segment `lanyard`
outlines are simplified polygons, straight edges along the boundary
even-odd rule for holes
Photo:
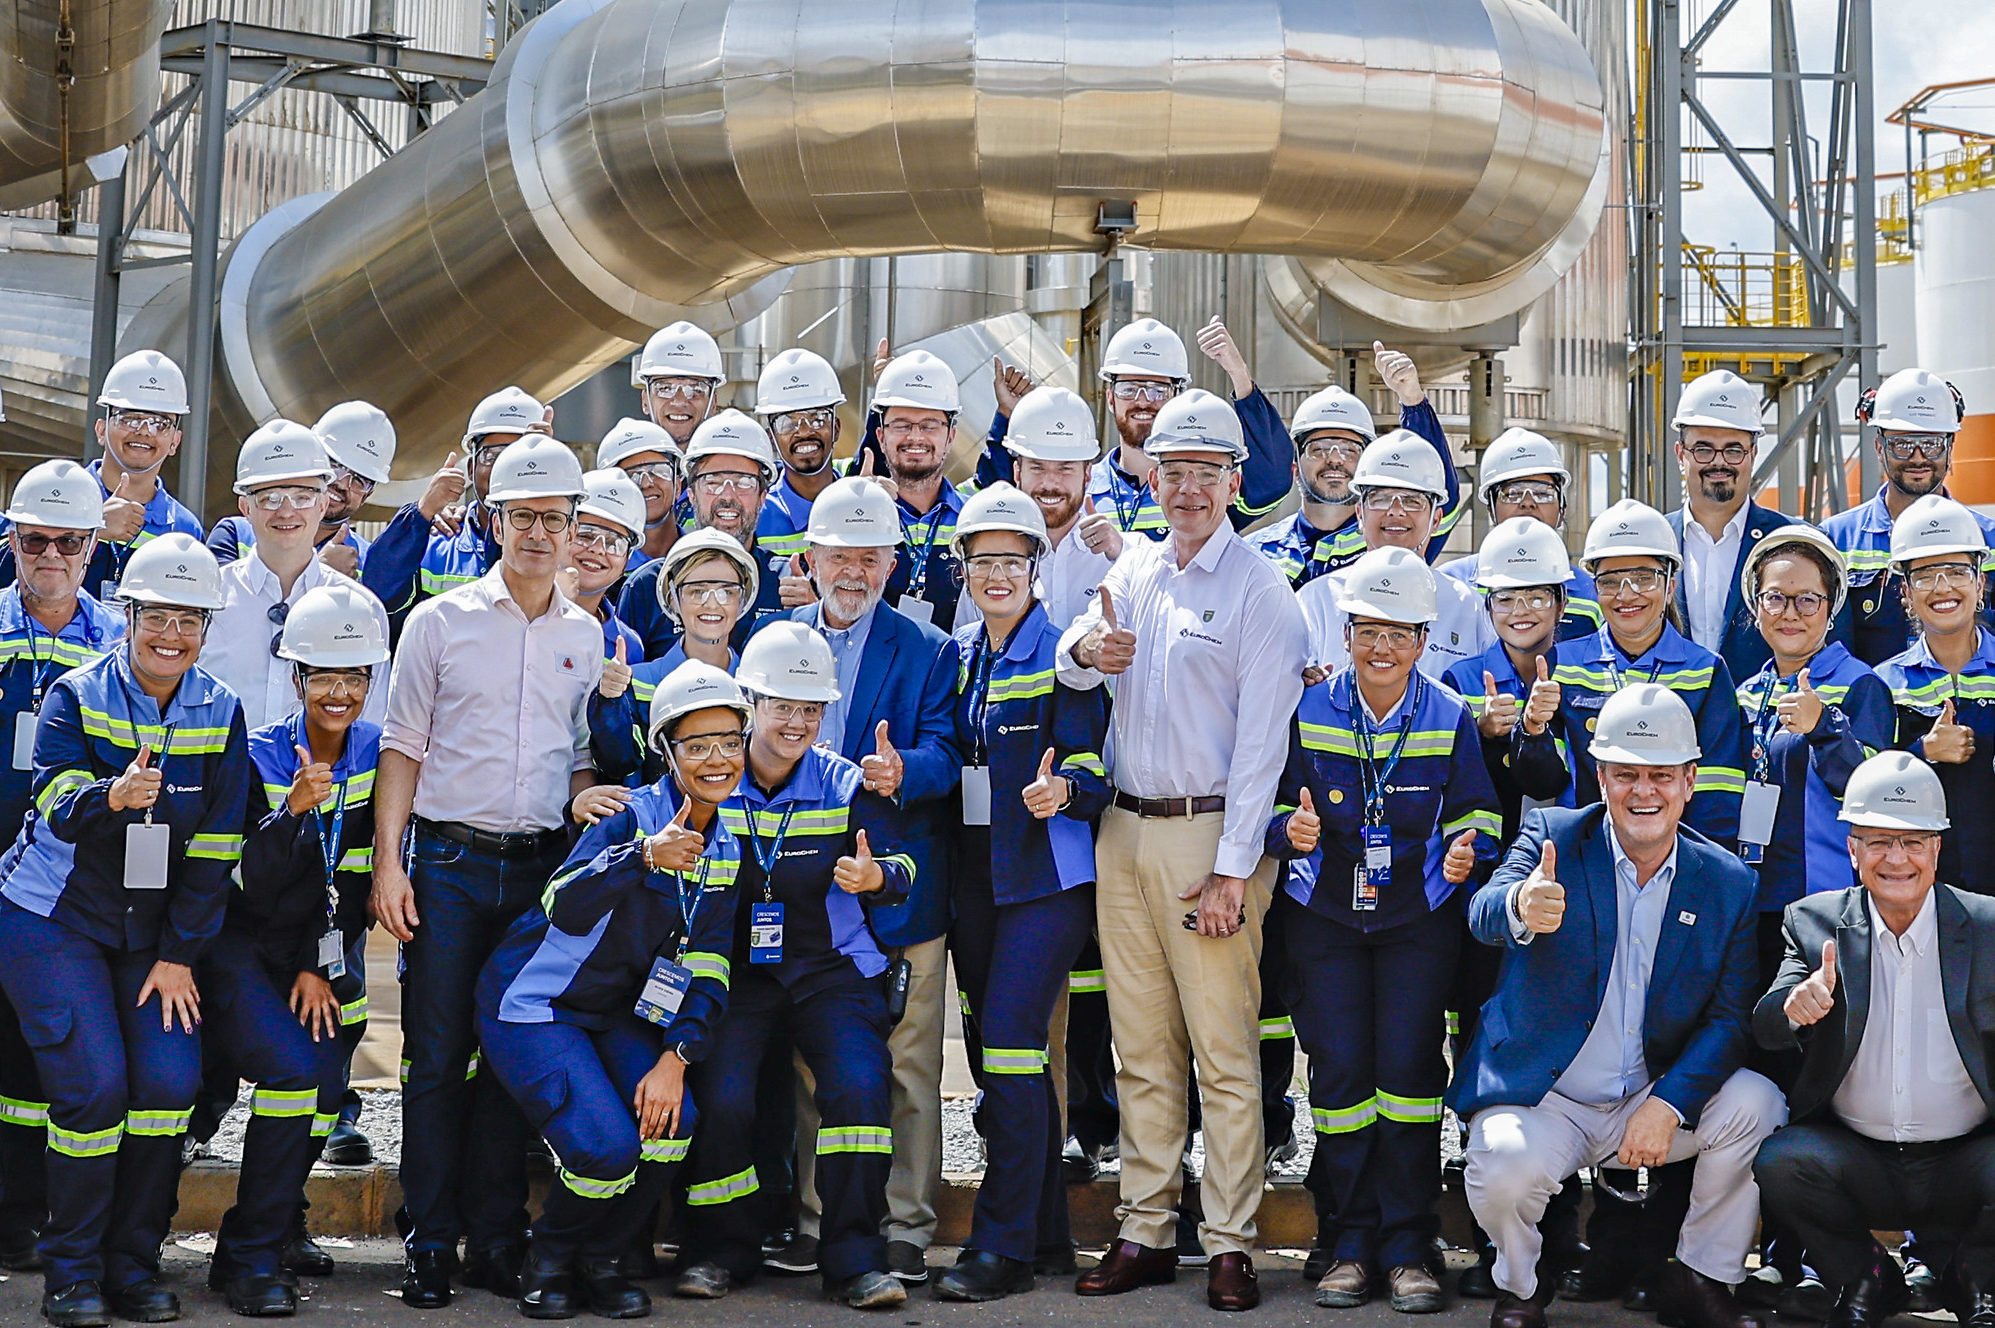
[[[972,766],[988,765],[988,747],[985,724],[988,714],[988,690],[997,655],[991,647],[987,629],[979,635],[972,661],[968,711],[973,738]]]
[[[920,599],[927,579],[931,554],[937,539],[941,521],[948,513],[947,505],[939,497],[935,509],[926,519],[926,539],[917,540],[913,532],[923,523],[919,520],[910,523],[903,515],[902,525],[909,549],[910,563],[908,594]]]
[[[347,804],[349,781],[341,781],[328,832],[327,816],[318,808],[313,808],[312,813],[319,831],[322,854],[324,858],[327,899],[327,916],[329,928],[335,923],[337,907],[336,871],[342,852],[341,848],[344,814]]]
[[[45,658],[39,653],[35,619],[23,608],[22,613],[24,626],[28,641],[28,651],[25,662],[29,665],[32,691],[30,711],[37,714],[41,706],[47,678],[38,665],[55,662],[55,651],[60,640],[59,636],[51,634],[51,646],[49,655]],[[21,661],[22,657],[18,656],[9,665],[10,670],[15,662]]]
[[[680,873],[671,873],[682,917],[682,933],[679,941],[677,962],[682,963],[690,947],[690,940],[702,902],[711,859],[702,856],[694,880],[689,903],[686,881]]]
[[[781,849],[797,807],[793,801],[784,811],[767,855],[763,853],[761,837],[755,827],[758,814],[753,808],[749,810],[749,842],[763,876],[763,900],[770,903],[773,899],[772,877],[781,855]],[[705,875],[702,867],[702,880]]]
[[[1118,521],[1124,531],[1134,533],[1143,502],[1144,488],[1140,487],[1110,462],[1108,466],[1109,479],[1108,494],[1116,510]]]
[[[1413,693],[1405,702],[1405,712],[1399,726],[1395,744],[1383,771],[1377,771],[1373,729],[1354,675],[1352,679],[1354,731],[1361,749],[1360,758],[1361,786],[1365,800],[1365,816],[1368,826],[1384,825],[1384,805],[1387,786],[1408,743],[1412,726],[1424,698],[1425,680],[1416,671]]]
[[[1626,684],[1618,664],[1619,648],[1612,641],[1610,635],[1605,656],[1605,662],[1613,684],[1613,691],[1618,692],[1625,689]],[[1647,681],[1652,684],[1657,681],[1664,661],[1658,658],[1653,662]]]
[[[1773,662],[1767,662],[1753,682],[1756,689],[1763,682],[1765,688],[1752,721],[1753,742],[1750,754],[1753,765],[1752,777],[1755,782],[1769,782],[1772,734],[1778,723],[1776,702],[1780,692],[1781,680],[1775,673]]]

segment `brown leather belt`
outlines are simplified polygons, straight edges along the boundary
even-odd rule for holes
[[[1223,812],[1226,804],[1224,796],[1172,798],[1140,798],[1118,790],[1113,797],[1114,805],[1144,818],[1190,817],[1200,814]]]

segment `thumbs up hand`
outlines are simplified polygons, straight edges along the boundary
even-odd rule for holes
[[[893,357],[889,339],[881,336],[875,348],[872,370],[876,377],[891,361]]]
[[[1105,556],[1112,561],[1120,557],[1124,546],[1123,535],[1112,516],[1098,511],[1091,495],[1084,500],[1082,516],[1075,528],[1085,546],[1092,552]]]
[[[105,540],[122,544],[130,543],[144,528],[145,506],[132,497],[132,482],[129,474],[121,474],[112,494],[104,500],[101,534]]]
[[[1547,657],[1540,655],[1537,660],[1536,675],[1523,711],[1523,728],[1527,735],[1535,736],[1544,732],[1556,714],[1560,701],[1560,688],[1551,679]]]
[[[784,572],[778,580],[780,601],[784,608],[796,608],[813,602],[818,598],[801,554],[793,554],[789,559]]]
[[[1520,710],[1517,698],[1507,693],[1498,693],[1493,673],[1484,670],[1484,708],[1477,724],[1478,730],[1484,737],[1500,738],[1508,735],[1518,723]]]
[[[1007,417],[1012,415],[1022,397],[1033,389],[1034,384],[1029,374],[1023,369],[1006,364],[1001,355],[994,355],[992,361],[994,394],[998,413]]]
[[[314,762],[308,749],[302,746],[293,745],[299,760],[299,766],[287,796],[287,807],[294,816],[301,816],[324,803],[331,794],[333,781],[330,764]]]
[[[688,825],[692,802],[690,796],[682,795],[677,813],[665,827],[645,841],[645,863],[650,870],[683,873],[695,869],[704,848],[704,837]]]
[[[1776,707],[1777,718],[1782,730],[1793,734],[1804,735],[1811,734],[1820,722],[1826,706],[1812,686],[1809,670],[1803,667],[1796,676],[1797,690],[1781,698]]]
[[[1054,773],[1055,750],[1049,747],[1045,750],[1034,781],[1023,788],[1022,797],[1027,810],[1037,819],[1048,819],[1057,814],[1072,799],[1072,783],[1068,778]]]
[[[162,773],[151,766],[153,752],[149,744],[141,747],[132,762],[123,773],[112,781],[108,791],[109,806],[114,811],[149,809],[154,805],[161,791]]]
[[[1137,639],[1134,632],[1119,626],[1109,588],[1104,583],[1099,590],[1100,622],[1078,643],[1074,652],[1075,662],[1099,672],[1113,676],[1123,673],[1133,664]]]
[[[1444,857],[1443,868],[1444,879],[1450,884],[1459,885],[1467,880],[1475,865],[1475,841],[1478,832],[1472,828],[1465,831],[1451,843]]]
[[[1426,399],[1417,368],[1411,357],[1402,352],[1388,349],[1379,341],[1375,341],[1373,348],[1375,370],[1384,384],[1392,390],[1403,406],[1414,406]]]
[[[889,475],[877,474],[876,452],[862,444],[859,451],[858,464],[854,472],[858,477],[864,478],[876,484],[897,500],[899,496],[898,483]]]
[[[1566,907],[1565,891],[1556,878],[1556,846],[1548,840],[1544,845],[1540,861],[1519,888],[1516,898],[1516,909],[1527,931],[1536,935],[1550,934],[1559,930]]]
[[[458,452],[453,449],[439,468],[431,477],[417,503],[418,510],[427,519],[435,521],[447,506],[460,502],[466,489],[467,477]]]
[[[605,663],[599,683],[599,693],[605,700],[614,700],[624,695],[632,681],[633,671],[628,662],[627,641],[619,634],[614,650],[614,656]]]
[[[1811,1026],[1827,1016],[1833,1009],[1836,984],[1836,948],[1834,940],[1824,941],[1821,966],[1792,989],[1783,1007],[1786,1017],[1797,1026]]]
[[[872,854],[865,829],[856,832],[854,855],[839,857],[833,869],[834,882],[848,894],[874,893],[883,888],[885,876]]]
[[[1321,821],[1314,807],[1313,795],[1306,785],[1300,792],[1297,809],[1290,815],[1286,828],[1286,834],[1290,845],[1298,854],[1306,855],[1314,852],[1320,840]]]
[[[1955,702],[1949,697],[1943,704],[1941,714],[1922,741],[1922,754],[1928,762],[1956,764],[1965,763],[1973,757],[1975,750],[1975,738],[1972,728],[1956,723]]]
[[[892,798],[897,794],[905,772],[904,761],[888,737],[888,721],[882,718],[875,728],[875,752],[861,759],[860,764],[864,778],[864,787],[883,797]]]

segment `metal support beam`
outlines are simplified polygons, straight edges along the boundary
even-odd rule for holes
[[[215,342],[215,316],[218,281],[223,179],[228,118],[229,47],[219,40],[219,21],[210,20],[202,74],[198,176],[191,245],[192,267],[186,363],[189,392],[189,412],[184,424],[179,459],[179,488],[183,500],[205,524],[205,496]]]
[[[89,422],[85,442],[85,459],[93,459],[101,449],[96,437],[95,423],[102,415],[94,401],[115,358],[121,290],[122,252],[124,243],[126,174],[122,171],[100,185],[98,199],[98,229],[92,318]]]

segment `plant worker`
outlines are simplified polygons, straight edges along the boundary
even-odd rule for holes
[[[635,375],[646,415],[668,434],[679,451],[685,452],[700,425],[716,413],[718,390],[726,378],[721,351],[712,335],[691,323],[681,320],[661,329],[648,338],[636,361]]]
[[[370,542],[353,529],[353,523],[379,483],[389,480],[397,441],[391,420],[377,407],[357,399],[329,407],[311,427],[330,460],[331,476],[327,483],[328,501],[313,542],[328,566],[350,577],[359,577],[359,568]],[[257,538],[248,517],[239,513],[223,517],[209,534],[208,544],[222,566],[241,558]]]
[[[767,573],[781,577],[789,573],[790,560],[803,552],[810,509],[817,496],[840,475],[833,458],[842,428],[837,408],[848,400],[835,370],[823,357],[802,348],[789,348],[772,358],[759,376],[754,410],[772,436],[784,471],[767,498],[758,530],[759,543],[767,558]],[[793,607],[810,599],[807,579],[798,578],[802,583],[784,606]]]
[[[623,417],[597,443],[596,467],[620,469],[636,484],[644,499],[645,517],[638,541],[629,551],[624,572],[630,572],[665,553],[680,535],[679,506],[683,493],[683,455],[667,433],[652,421]]]
[[[1564,536],[1571,478],[1558,445],[1539,433],[1513,425],[1493,440],[1483,454],[1479,465],[1478,490],[1493,528],[1519,516],[1534,518]],[[1570,579],[1561,589],[1564,604],[1557,637],[1561,640],[1596,632],[1601,624],[1600,608],[1588,573],[1573,567]],[[1480,550],[1473,554],[1442,564],[1436,571],[1479,587]]]

